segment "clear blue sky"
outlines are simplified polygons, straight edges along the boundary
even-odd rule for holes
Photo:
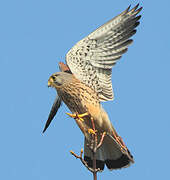
[[[6,0],[0,2],[0,80],[1,84],[0,103],[1,112],[0,117],[0,179],[7,180],[39,180],[62,179],[92,179],[91,175],[81,164],[81,163],[69,154],[69,149],[78,152],[83,146],[83,136],[73,120],[64,113],[69,111],[64,104],[45,134],[41,134],[43,129],[56,93],[54,89],[47,88],[47,81],[50,75],[58,70],[58,62],[65,59],[65,55],[70,48],[77,42],[101,25],[117,15],[131,4],[133,6],[139,2],[143,6],[141,23],[136,34],[133,38],[134,42],[128,51],[114,68],[112,79],[115,95],[115,101],[106,103],[105,102],[104,107],[108,113],[112,122],[120,135],[121,135],[134,156],[136,162],[129,168],[110,172],[107,168],[103,173],[99,174],[99,179],[131,180],[136,179],[140,180],[147,179],[169,179],[170,157],[169,153],[170,147],[169,139],[170,137],[170,117],[169,113],[170,101],[170,72],[170,37],[169,12],[170,2],[167,0],[163,1],[109,0],[105,1],[93,0],[78,1],[32,0],[27,1],[19,0]]]

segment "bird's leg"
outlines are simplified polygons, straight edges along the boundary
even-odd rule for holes
[[[121,147],[121,149],[123,149],[127,150],[126,146],[123,141],[121,137],[116,135],[113,131],[113,135],[115,139]]]
[[[80,119],[78,120],[84,121],[83,117],[86,116],[90,115],[86,112],[87,113],[80,114],[76,113],[72,114],[70,113],[66,113],[66,114],[75,119]]]
[[[103,132],[101,136],[101,138],[99,144],[97,145],[97,149],[99,149],[103,143],[105,135],[106,135],[106,132]]]

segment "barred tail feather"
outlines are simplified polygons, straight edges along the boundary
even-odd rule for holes
[[[112,137],[108,136],[105,136],[102,146],[97,150],[96,155],[96,168],[100,168],[101,172],[104,168],[104,167],[106,163],[107,168],[111,170],[115,169],[119,169],[124,167],[128,167],[133,161],[133,158],[129,151],[123,153],[119,145],[114,141]],[[91,151],[87,145],[87,141],[85,138],[84,151],[84,159],[87,163],[89,167],[93,168],[93,162],[92,158],[93,158]]]

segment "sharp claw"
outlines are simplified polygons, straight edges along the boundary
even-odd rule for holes
[[[92,129],[88,129],[88,133],[91,134],[95,134],[97,132]]]
[[[90,115],[86,112],[87,113],[79,114],[78,113],[78,117],[81,118],[85,116],[86,116]]]
[[[81,121],[84,121],[84,119],[82,118],[77,118]]]
[[[74,113],[74,114],[69,113],[65,113],[68,115],[72,118],[82,120],[80,121],[84,121],[83,117],[89,115],[87,112],[82,114],[78,114]]]
[[[76,114],[66,113],[66,114],[72,118],[76,118],[78,116]]]

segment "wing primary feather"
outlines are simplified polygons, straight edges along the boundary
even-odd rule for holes
[[[132,13],[135,12],[136,8],[137,9],[139,5],[139,3],[133,8],[132,8],[130,12]]]
[[[139,24],[139,20],[141,17],[141,15],[137,15],[142,9],[142,7],[139,8],[139,3],[134,8],[130,9],[130,6],[117,16],[113,18],[98,28],[86,37],[80,41],[73,47],[69,51],[66,56],[66,62],[74,76],[81,81],[95,90],[98,94],[101,101],[109,100],[113,99],[113,95],[111,79],[111,69],[127,50],[128,46],[134,41],[130,39],[136,32],[136,28]]]
[[[56,114],[61,105],[61,101],[62,101],[60,97],[59,98],[58,94],[52,106],[50,113],[48,117],[48,119],[45,125],[43,132],[44,133],[49,126],[51,122]]]

